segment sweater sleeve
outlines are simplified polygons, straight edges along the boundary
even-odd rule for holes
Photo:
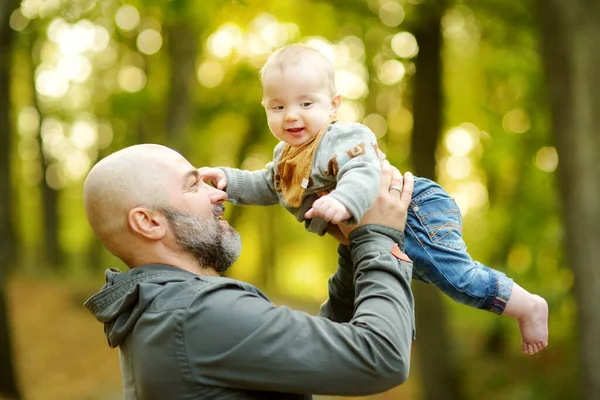
[[[280,203],[274,184],[274,169],[276,165],[276,161],[285,143],[281,143],[274,148],[274,160],[268,163],[264,169],[253,171],[242,170],[233,168],[223,167],[219,167],[225,172],[227,179],[227,185],[225,189],[229,201],[235,204],[244,205],[272,205]]]
[[[342,203],[348,210],[352,216],[348,223],[357,223],[373,204],[378,191],[381,172],[381,164],[380,153],[377,147],[377,141],[375,136],[366,126],[359,124],[351,124],[346,131],[333,137],[331,145],[334,155],[330,164],[335,163],[334,171],[337,180],[336,188],[329,194]]]
[[[356,293],[353,312],[348,322],[340,323],[283,307],[277,307],[257,294],[231,286],[203,292],[192,302],[185,318],[184,327],[187,379],[189,384],[200,384],[252,390],[262,390],[280,392],[359,396],[382,392],[404,382],[408,377],[413,326],[413,299],[410,287],[412,264],[397,258],[390,252],[395,242],[402,242],[402,231],[371,225],[356,229],[351,236],[350,256],[355,266],[353,273]]]

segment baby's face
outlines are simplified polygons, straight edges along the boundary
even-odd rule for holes
[[[298,66],[269,71],[263,75],[263,104],[265,108],[269,127],[274,136],[294,147],[300,146],[313,139],[336,111],[339,106],[339,97],[330,93],[328,82],[326,77],[314,68],[309,68]]]

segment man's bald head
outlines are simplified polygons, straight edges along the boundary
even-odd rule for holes
[[[91,170],[86,179],[83,192],[85,209],[90,224],[94,232],[101,242],[115,255],[122,258],[121,247],[127,245],[127,236],[131,234],[127,222],[129,211],[136,207],[144,206],[151,209],[157,207],[167,206],[169,202],[167,193],[163,190],[172,174],[174,162],[178,163],[187,162],[180,154],[166,147],[152,144],[144,144],[129,147],[111,154],[97,163]]]

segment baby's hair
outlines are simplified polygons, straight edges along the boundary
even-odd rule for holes
[[[272,53],[260,71],[259,76],[262,84],[265,74],[275,69],[281,71],[290,66],[296,66],[304,62],[309,63],[311,67],[319,70],[324,74],[332,96],[338,95],[335,83],[335,75],[334,66],[328,58],[318,50],[306,44],[297,43],[285,46]]]

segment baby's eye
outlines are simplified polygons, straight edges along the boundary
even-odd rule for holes
[[[304,102],[300,104],[302,105],[301,106],[305,108],[309,107],[314,103],[310,102]]]
[[[280,105],[276,105],[278,106],[274,106],[271,108],[275,111],[282,111],[284,107]]]

